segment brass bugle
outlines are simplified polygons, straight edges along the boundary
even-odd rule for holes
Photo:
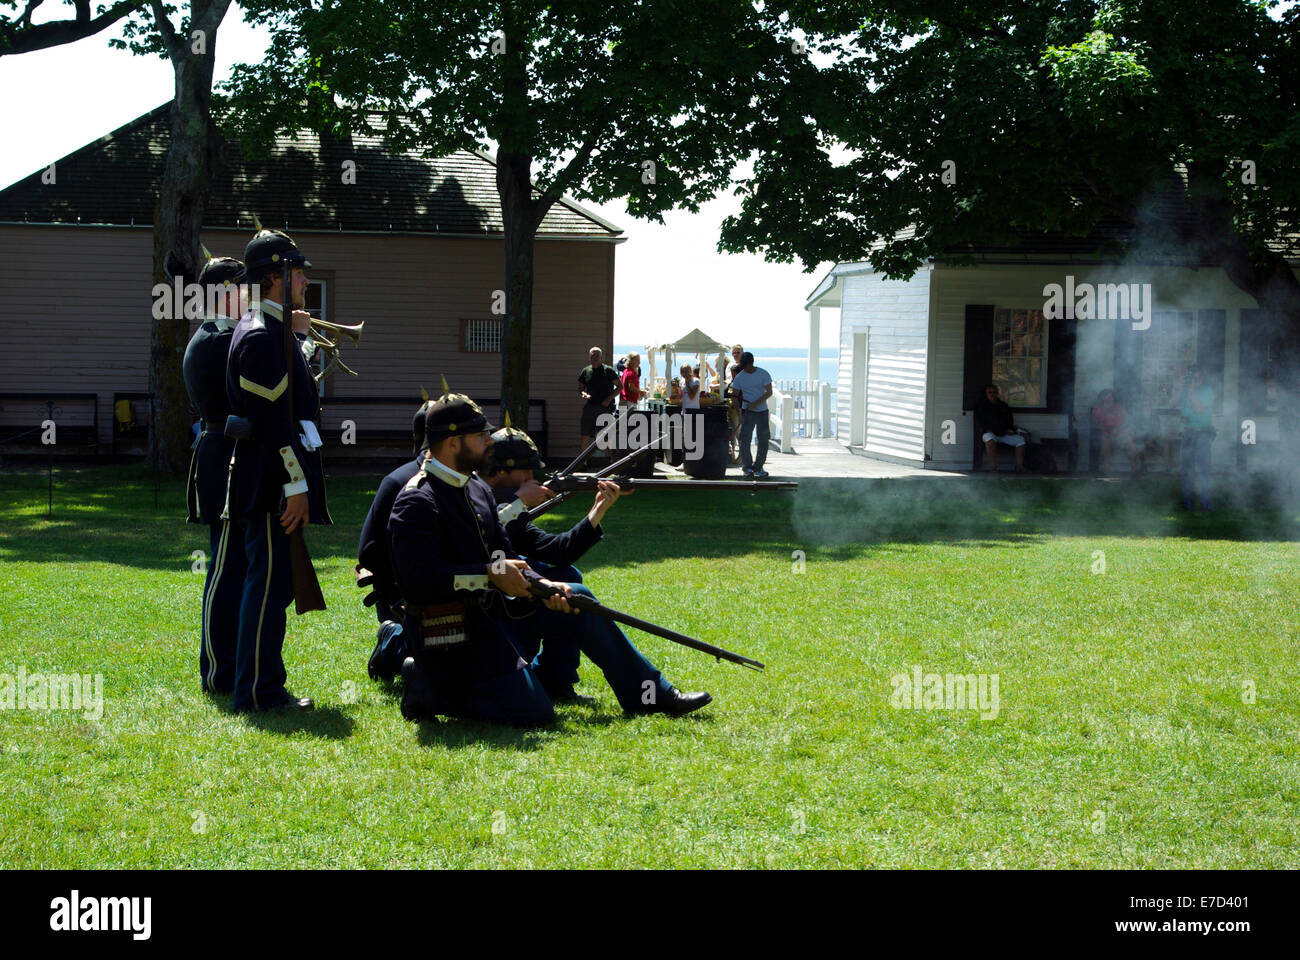
[[[359,344],[364,326],[364,321],[355,325],[346,325],[336,324],[322,319],[312,318],[310,326],[320,330],[343,334],[350,338],[354,344]]]
[[[358,376],[357,372],[349,367],[340,358],[336,347],[331,350],[327,348],[327,352],[328,358],[320,372],[314,376],[315,382],[319,383],[332,374],[336,368],[352,376]]]

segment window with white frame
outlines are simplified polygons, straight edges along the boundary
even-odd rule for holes
[[[330,320],[326,314],[327,307],[326,282],[322,280],[309,280],[304,296],[305,301],[304,307],[313,317],[323,320]],[[325,359],[323,351],[318,350],[309,364],[309,368],[314,376],[321,372]],[[325,380],[320,380],[317,387],[319,397],[325,397]],[[333,336],[329,339],[338,339]]]

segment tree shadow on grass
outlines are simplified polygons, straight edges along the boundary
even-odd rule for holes
[[[643,490],[621,501],[605,518],[606,539],[578,562],[583,570],[634,568],[636,564],[679,560],[714,565],[739,555],[769,554],[789,560],[794,549],[850,560],[909,544],[945,544],[963,547],[1024,547],[1051,536],[1147,537],[1245,541],[1300,541],[1300,510],[1257,476],[1216,480],[1216,510],[1209,514],[1180,512],[1177,476],[1160,475],[1124,480],[1087,477],[1017,477],[997,476],[801,480],[798,491],[735,492],[691,490],[684,480],[683,491]],[[110,562],[146,569],[189,569],[192,550],[208,550],[207,527],[184,524],[184,490],[181,481],[165,481],[155,510],[152,481],[145,467],[130,465],[61,471],[53,523],[44,517],[45,479],[38,474],[5,474],[0,505],[0,558],[36,562]],[[309,527],[308,544],[319,566],[351,571],[359,529],[378,483],[379,475],[331,477],[329,485],[334,527]],[[590,496],[576,496],[550,513],[541,524],[550,532],[562,531],[578,521],[590,506]],[[353,602],[357,593],[328,599]]]

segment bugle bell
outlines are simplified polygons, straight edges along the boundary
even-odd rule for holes
[[[324,331],[347,336],[355,345],[360,343],[365,321],[354,325],[345,325],[333,323],[322,319],[313,318],[309,324],[319,342],[323,338],[319,331]]]

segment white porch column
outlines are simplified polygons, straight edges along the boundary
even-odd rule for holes
[[[820,326],[820,307],[814,305],[806,308],[808,313],[809,339],[807,389],[811,390],[815,389],[815,383],[819,378]]]

